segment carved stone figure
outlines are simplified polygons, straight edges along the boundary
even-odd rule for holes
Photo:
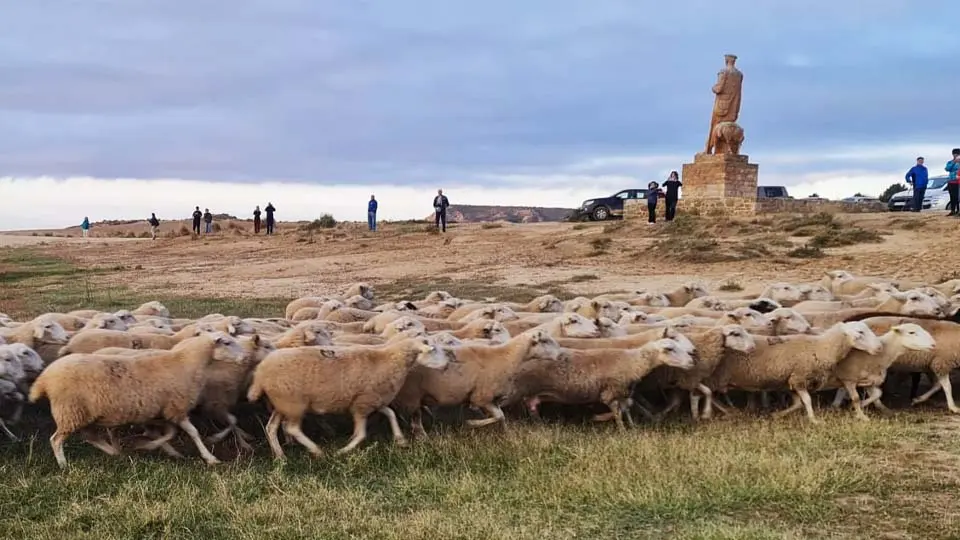
[[[736,122],[740,112],[743,75],[741,71],[735,67],[736,56],[728,53],[725,57],[725,68],[718,73],[718,81],[712,88],[715,98],[710,127],[705,153],[710,154],[714,153],[716,142],[715,127],[722,122]]]
[[[712,133],[715,146],[715,154],[729,154],[738,155],[744,139],[744,132],[741,126],[734,122],[721,122],[715,125]]]

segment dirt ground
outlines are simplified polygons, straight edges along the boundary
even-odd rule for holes
[[[712,288],[734,280],[750,293],[773,281],[809,281],[818,279],[826,269],[844,268],[852,272],[936,281],[960,269],[960,252],[949,247],[960,223],[943,215],[838,214],[828,226],[840,231],[858,227],[881,236],[874,241],[824,248],[818,259],[787,256],[790,249],[809,243],[811,233],[802,231],[809,216],[760,216],[750,219],[697,218],[649,227],[643,222],[502,224],[455,224],[444,234],[437,234],[425,223],[388,223],[375,233],[366,232],[366,225],[342,223],[331,229],[313,228],[304,223],[281,223],[275,236],[252,235],[252,222],[220,222],[221,232],[198,238],[189,236],[187,222],[164,222],[158,240],[132,238],[147,232],[145,223],[94,226],[92,238],[81,239],[77,227],[56,231],[19,231],[12,235],[0,234],[0,246],[32,245],[72,261],[80,267],[117,268],[117,277],[134,290],[176,290],[178,294],[223,297],[289,297],[338,290],[359,279],[377,284],[404,281],[428,281],[442,278],[491,284],[536,287],[561,283],[570,293],[581,294],[642,288],[661,289],[697,278]],[[732,260],[697,256],[705,239],[724,248],[731,247],[743,254]]]

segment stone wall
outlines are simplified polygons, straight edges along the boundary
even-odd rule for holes
[[[683,164],[681,180],[683,184],[683,191],[685,198],[704,198],[727,197],[742,199],[756,198],[758,175],[758,165],[749,163],[747,155],[713,154],[700,154],[696,155],[693,163]]]
[[[766,199],[762,198],[757,201],[757,213],[818,213],[822,212],[829,213],[865,213],[888,212],[887,204],[880,202],[863,202],[857,203],[837,201],[830,201],[795,199],[784,199],[776,198]]]

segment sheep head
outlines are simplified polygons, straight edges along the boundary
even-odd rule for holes
[[[274,344],[263,338],[258,334],[254,334],[249,336],[243,336],[239,338],[239,342],[244,349],[245,355],[244,359],[246,363],[254,365],[259,363],[270,353],[278,349]]]
[[[115,312],[114,311],[113,315],[128,325],[134,324],[138,322],[137,318],[128,310],[119,310]],[[147,319],[151,321],[155,319],[153,319]]]
[[[914,316],[933,316],[942,317],[945,315],[944,311],[933,298],[924,294],[915,291],[911,291],[906,293],[897,293],[890,296],[896,300],[903,303],[899,311],[902,315]]]
[[[251,335],[256,334],[256,330],[249,322],[244,320],[237,316],[229,316],[225,318],[226,320],[226,329],[227,333],[233,336],[242,335]]]
[[[60,324],[53,320],[48,318],[39,318],[33,321],[33,336],[35,340],[45,344],[54,344],[65,345],[69,340],[69,336],[64,328]]]
[[[832,301],[835,297],[827,288],[822,285],[801,285],[796,288],[800,294],[798,299],[778,297],[782,303],[784,301],[790,302],[805,301]]]
[[[690,354],[694,354],[696,351],[696,347],[689,338],[673,327],[665,327],[661,335],[661,339],[670,339],[675,341],[680,344],[682,348]]]
[[[725,313],[725,318],[733,323],[748,327],[761,328],[773,330],[773,322],[754,309],[745,307],[743,308],[738,308],[729,312]]]
[[[316,321],[307,321],[311,324],[307,324],[301,327],[304,339],[304,344],[308,346],[327,346],[332,345],[332,337],[327,328],[320,324],[317,324]]]
[[[905,323],[891,327],[889,331],[893,333],[899,338],[901,346],[911,351],[928,352],[934,351],[936,347],[936,342],[932,335],[927,331],[915,323]]]
[[[647,305],[653,307],[670,307],[670,301],[663,293],[645,292],[636,297],[638,300]]]
[[[360,295],[355,295],[346,299],[345,304],[349,307],[365,310],[369,310],[374,307],[373,302],[369,299]]]
[[[509,332],[501,322],[497,321],[490,321],[485,323],[481,331],[481,334],[483,338],[491,340],[497,343],[506,343],[511,337]]]
[[[170,312],[163,304],[158,301],[150,301],[144,303],[131,313],[135,315],[149,315],[158,316],[166,318],[170,318]]]
[[[698,298],[708,296],[709,294],[708,290],[700,283],[688,283],[683,286],[684,291],[689,294],[691,298]]]
[[[443,301],[450,300],[454,298],[449,292],[440,290],[430,292],[425,296],[424,301],[434,303],[438,303]]]
[[[407,316],[401,316],[386,325],[382,335],[386,336],[411,330],[425,330],[424,324],[417,320]]]
[[[5,379],[15,383],[19,382],[25,378],[25,372],[22,364],[17,354],[10,346],[0,347],[0,379]]]
[[[883,346],[881,341],[865,323],[861,321],[853,321],[841,323],[842,327],[847,342],[852,348],[864,351],[872,355],[880,353]]]
[[[692,355],[688,352],[677,342],[671,339],[659,339],[643,346],[655,350],[660,364],[681,369],[689,369],[693,367],[695,363]]]
[[[437,345],[447,347],[457,347],[462,346],[463,342],[451,333],[445,331],[443,332],[439,332],[431,336]]]
[[[597,325],[594,321],[583,316],[577,313],[567,313],[560,316],[561,335],[572,338],[595,338],[600,337],[601,332]]]
[[[610,318],[604,317],[599,317],[594,322],[600,330],[601,337],[609,338],[616,337],[622,337],[627,335],[627,330]]]
[[[789,308],[778,308],[764,316],[773,324],[777,334],[802,334],[809,333],[812,327],[806,319],[800,313],[793,309]]]
[[[560,356],[561,352],[561,348],[558,342],[545,330],[541,328],[530,330],[521,335],[519,339],[526,339],[528,347],[524,360],[538,359],[556,361]]]
[[[414,356],[414,362],[422,366],[433,369],[442,369],[446,367],[450,360],[445,348],[438,346],[435,341],[427,337],[411,338],[411,350]]]
[[[741,325],[726,325],[720,328],[724,338],[724,347],[744,353],[750,353],[755,350],[756,344],[754,339]]]
[[[749,306],[752,309],[762,314],[768,313],[782,307],[780,303],[768,298],[761,297],[751,302]]]
[[[536,308],[539,312],[546,313],[558,313],[563,312],[564,308],[563,304],[555,295],[546,295],[539,297],[536,301]]]
[[[224,332],[218,331],[206,333],[193,339],[211,340],[212,344],[212,353],[211,357],[212,361],[238,364],[243,363],[246,356],[246,352],[238,339]],[[188,340],[186,340],[174,347],[180,346]]]

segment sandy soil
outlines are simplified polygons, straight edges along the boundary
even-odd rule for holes
[[[820,259],[794,259],[778,255],[743,261],[702,264],[680,263],[649,248],[654,242],[669,238],[663,224],[627,223],[622,225],[555,223],[478,225],[457,225],[444,235],[429,234],[423,224],[386,224],[375,234],[358,224],[341,224],[337,229],[305,232],[297,224],[283,223],[274,237],[253,236],[250,222],[223,223],[221,232],[208,237],[175,236],[187,222],[165,222],[158,240],[114,237],[143,234],[147,229],[146,223],[94,227],[94,238],[81,239],[77,227],[53,232],[18,231],[15,236],[0,234],[0,246],[38,245],[85,267],[124,267],[123,280],[133,289],[152,290],[170,289],[186,295],[253,297],[290,297],[339,289],[352,281],[365,280],[375,284],[404,280],[425,281],[442,277],[496,284],[541,286],[546,283],[564,282],[564,287],[579,294],[638,288],[664,288],[697,278],[711,287],[731,279],[740,281],[749,293],[777,280],[797,281],[818,279],[826,269],[844,268],[853,272],[934,280],[960,269],[960,251],[948,248],[960,222],[937,215],[847,214],[838,220],[882,233],[885,241],[826,250],[828,256]],[[728,222],[722,232],[716,233],[719,240],[762,244],[770,234],[770,219],[762,235],[756,220]],[[593,245],[600,239],[609,238],[609,247],[598,255]],[[789,238],[797,246],[805,242],[805,238]],[[45,237],[47,233],[74,238]]]

